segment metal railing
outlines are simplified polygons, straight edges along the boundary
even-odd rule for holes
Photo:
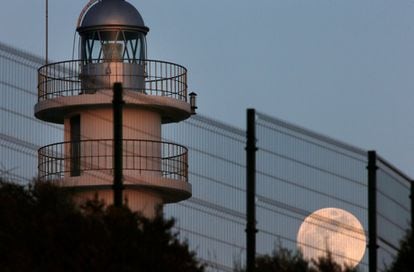
[[[43,147],[38,150],[38,168],[40,180],[54,180],[72,176],[80,176],[86,171],[100,171],[112,173],[113,169],[113,140],[103,139],[105,140],[84,140],[77,142],[65,142],[48,145]],[[144,140],[135,140],[123,139],[123,170],[131,170],[128,174],[157,175],[158,172],[162,177],[172,179],[184,181],[188,182],[188,151],[186,147],[171,143],[158,141]]]
[[[38,69],[38,101],[46,100],[64,96],[74,96],[82,94],[94,93],[99,90],[112,89],[114,82],[121,82],[125,90],[135,91],[155,96],[165,96],[184,101],[187,101],[187,69],[180,65],[168,62],[155,60],[137,60],[133,62],[104,60],[92,60],[90,63],[83,60],[73,60],[48,64],[43,66]]]

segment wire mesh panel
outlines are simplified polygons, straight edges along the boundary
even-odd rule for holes
[[[377,213],[377,234],[378,254],[377,258],[379,271],[384,271],[386,267],[390,265],[394,258],[398,253],[400,241],[405,237],[406,232],[410,229],[411,223],[411,216],[410,187],[411,184],[410,179],[383,159],[377,156],[377,179],[376,183]]]
[[[0,174],[5,178],[17,181],[23,181],[27,182],[36,176],[37,168],[37,150],[40,146],[63,139],[63,127],[61,126],[42,122],[34,118],[33,113],[33,107],[37,101],[36,83],[37,81],[37,68],[42,64],[42,60],[38,57],[22,52],[4,44],[0,43],[0,155]]]
[[[186,145],[189,150],[189,181],[192,185],[194,195],[187,201],[165,207],[166,214],[177,218],[177,228],[180,232],[183,239],[188,239],[191,246],[198,253],[198,257],[209,266],[209,271],[233,271],[233,263],[245,258],[245,164],[245,132],[201,116],[196,116],[184,122],[163,127],[163,138]]]
[[[292,249],[300,248],[304,251],[308,250],[318,255],[323,254],[332,249],[334,257],[339,257],[353,263],[352,257],[347,256],[347,252],[336,252],[331,246],[331,241],[327,238],[316,244],[307,244],[297,240],[298,230],[303,222],[311,213],[324,208],[339,208],[349,212],[359,219],[364,229],[367,230],[367,194],[366,153],[356,148],[289,124],[261,113],[257,113],[256,127],[258,152],[257,157],[257,218],[259,232],[257,238],[257,245],[258,254],[268,254],[276,247],[280,246]],[[329,229],[336,224],[336,231],[345,237],[349,238],[354,236],[361,237],[361,230],[354,229],[350,222],[337,222],[330,224],[331,218],[317,217],[313,224],[323,229]],[[367,256],[359,264],[360,271],[367,271]],[[324,233],[313,233],[315,240]]]

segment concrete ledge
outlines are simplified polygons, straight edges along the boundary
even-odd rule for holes
[[[191,184],[185,181],[148,174],[143,171],[139,175],[136,170],[127,170],[124,174],[124,181],[125,189],[133,190],[134,189],[141,191],[146,190],[154,192],[162,196],[164,203],[169,203],[181,201],[190,198],[192,194],[192,188]],[[87,191],[106,190],[112,188],[113,178],[111,171],[84,171],[81,176],[73,177],[66,177],[62,179],[54,180],[54,183],[62,187],[73,188],[74,190]]]
[[[90,110],[96,108],[107,108],[112,107],[112,90],[102,90],[92,94],[82,94],[71,96],[65,96],[57,97],[41,101],[36,104],[34,108],[35,116],[44,121],[63,124],[65,115],[66,116],[72,112],[86,109]],[[186,119],[191,116],[191,108],[189,103],[165,96],[154,96],[132,91],[125,90],[124,95],[125,107],[146,109],[159,112],[162,118],[162,123],[178,122]]]

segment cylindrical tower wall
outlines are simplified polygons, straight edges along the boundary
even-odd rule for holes
[[[133,139],[152,140],[159,141],[161,136],[161,118],[159,113],[143,109],[131,108],[125,107],[123,111],[123,139]],[[113,112],[111,107],[106,109],[100,109],[88,110],[80,112],[81,120],[81,140],[96,139],[113,139]]]
[[[151,191],[146,191],[125,189],[124,192],[124,203],[127,204],[131,211],[140,213],[144,216],[148,218],[154,218],[159,210],[162,209],[163,201],[160,195],[156,194]],[[99,201],[103,201],[105,205],[109,205],[113,204],[113,190],[100,190],[92,191],[87,190],[89,191],[77,192],[75,196],[75,201],[80,204],[82,204],[86,201],[98,198]]]
[[[113,113],[111,108],[98,109],[81,111],[74,113],[69,117],[65,118],[65,141],[70,143],[65,146],[65,167],[66,177],[75,176],[79,176],[86,171],[112,171],[113,141]],[[123,155],[124,175],[126,178],[140,176],[161,176],[161,143],[159,142],[161,137],[161,117],[157,112],[149,111],[144,109],[130,108],[126,107],[123,112]],[[71,121],[74,116],[80,116],[78,126]],[[129,140],[141,140],[139,141],[127,141]]]

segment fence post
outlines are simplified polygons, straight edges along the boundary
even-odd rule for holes
[[[411,234],[413,237],[414,233],[414,180],[411,180],[411,191],[410,195],[411,201]]]
[[[377,181],[377,170],[378,168],[376,163],[377,159],[376,151],[368,151],[368,164],[367,168],[368,172],[368,236],[369,264],[369,272],[377,272],[377,247],[378,249],[377,240],[377,199],[376,195]]]
[[[246,264],[247,268],[247,272],[254,272],[255,268],[256,239],[256,231],[257,233],[256,225],[255,202],[255,187],[256,179],[255,181],[256,169],[256,153],[257,149],[256,145],[255,124],[256,115],[254,109],[247,109],[247,133],[246,156],[246,176],[247,180],[246,189],[246,205],[247,203],[246,212],[247,221],[246,230],[246,240],[247,260]]]
[[[113,87],[113,102],[112,100],[113,107],[113,167],[114,169],[113,182],[114,207],[121,207],[123,204],[123,160],[122,156],[123,150],[123,128],[122,113],[124,101],[123,100],[123,88],[121,83],[115,83]]]

